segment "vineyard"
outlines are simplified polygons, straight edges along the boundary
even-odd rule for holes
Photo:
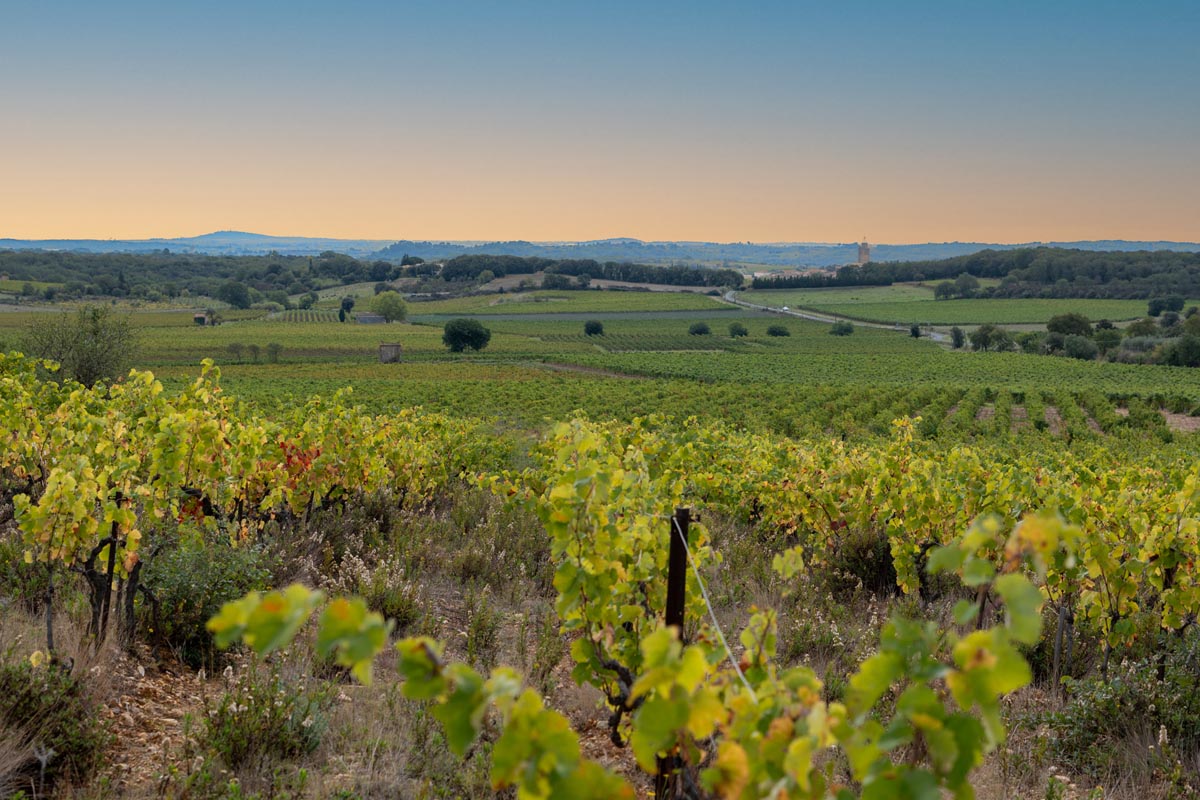
[[[1093,319],[1126,320],[1146,316],[1146,301],[1114,299],[1047,299],[1037,298],[1009,299],[935,300],[932,287],[906,285],[800,290],[764,290],[740,293],[739,298],[751,303],[772,307],[805,308],[871,322],[900,324],[975,325],[987,323],[1012,325],[1045,323],[1055,315],[1075,312]]]
[[[212,363],[172,390],[144,371],[108,388],[58,383],[35,361],[1,357],[0,511],[4,602],[30,616],[4,663],[35,680],[86,680],[83,668],[113,648],[163,647],[215,676],[225,663],[241,677],[223,682],[158,779],[168,796],[231,796],[234,784],[268,797],[304,793],[371,796],[363,754],[383,749],[408,765],[390,793],[483,795],[510,787],[527,797],[683,796],[688,797],[810,797],[1039,796],[1068,780],[1095,786],[1132,779],[1109,750],[1129,735],[1089,716],[1091,698],[1150,681],[1141,705],[1121,718],[1157,742],[1156,768],[1139,776],[1130,796],[1186,796],[1197,765],[1196,617],[1200,607],[1200,472],[1193,438],[1169,439],[1156,409],[1134,400],[1122,415],[1102,392],[915,388],[870,402],[833,386],[810,393],[811,425],[787,439],[721,423],[650,416],[617,423],[576,418],[529,432],[503,431],[487,420],[406,410],[368,414],[344,391],[259,411],[230,395]],[[75,734],[56,730],[59,757],[21,759],[5,778],[35,794],[88,777],[100,757]],[[686,532],[688,568],[681,626],[664,625],[674,509],[687,506],[701,519]],[[847,442],[819,426],[848,413],[887,430]],[[540,386],[535,367],[500,381],[475,364],[486,386]],[[211,648],[241,641],[259,656],[230,658]],[[1026,719],[1014,712],[1037,697],[1052,710]],[[263,696],[305,703],[274,717]],[[344,750],[286,743],[321,734]],[[361,742],[351,734],[369,720],[382,731]],[[195,582],[200,568],[237,571]]]

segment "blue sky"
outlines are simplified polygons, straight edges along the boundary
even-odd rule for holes
[[[17,2],[0,9],[0,97],[10,118],[0,131],[9,180],[0,185],[0,235],[172,235],[220,227],[350,236],[567,239],[609,235],[728,240],[846,240],[866,232],[879,240],[1093,238],[1197,238],[1200,3],[1032,2],[647,3],[525,2],[356,3],[272,2]]]

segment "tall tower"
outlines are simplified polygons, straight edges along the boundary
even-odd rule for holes
[[[870,246],[866,240],[866,237],[863,237],[863,241],[858,244],[858,251],[857,264],[862,265],[868,263],[870,260]]]

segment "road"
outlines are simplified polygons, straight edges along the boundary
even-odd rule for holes
[[[904,332],[908,330],[906,326],[899,324],[889,324],[866,322],[847,317],[828,314],[823,314],[809,310],[798,310],[787,308],[776,308],[754,304],[738,299],[736,291],[731,290],[726,293],[722,299],[726,302],[745,308],[818,322],[831,324],[835,322],[844,320],[852,323],[857,326]],[[941,343],[948,341],[947,335],[935,330],[929,330],[926,335],[933,341]]]

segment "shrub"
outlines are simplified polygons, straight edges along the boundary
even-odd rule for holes
[[[692,335],[709,335],[711,332],[710,326],[704,322],[695,322],[690,325],[688,332]]]
[[[215,704],[206,704],[201,743],[203,748],[216,755],[231,769],[258,766],[306,755],[317,749],[328,726],[328,713],[336,694],[336,687],[322,682],[286,681],[281,677],[278,667],[251,667],[236,678],[230,677],[225,691]]]
[[[951,335],[952,345],[954,349],[960,349],[964,346],[966,339],[965,334],[961,328],[954,326],[950,330]]]
[[[121,377],[135,357],[138,348],[137,333],[131,323],[129,315],[121,315],[104,306],[83,307],[75,314],[42,314],[29,326],[23,345],[27,355],[53,360],[61,365],[61,374],[90,387],[101,380],[115,380]]]
[[[773,324],[767,328],[767,335],[774,337],[785,337],[790,336],[790,330],[784,325]]]
[[[26,659],[16,660],[11,649],[0,666],[0,731],[10,742],[36,742],[38,754],[52,753],[43,766],[31,743],[24,762],[16,766],[15,774],[0,773],[0,792],[5,791],[4,783],[39,788],[34,796],[39,796],[59,781],[77,781],[91,777],[99,768],[109,735],[82,682],[60,666],[53,664],[35,667]]]
[[[910,336],[913,338],[921,338],[921,329],[919,325],[913,322],[910,327]]]
[[[1030,722],[1046,725],[1051,733],[1050,745],[1053,755],[1069,766],[1097,777],[1119,773],[1126,774],[1138,765],[1130,762],[1130,758],[1145,760],[1145,740],[1164,739],[1179,750],[1193,754],[1200,746],[1200,674],[1195,670],[1198,644],[1193,635],[1190,642],[1180,643],[1167,658],[1165,681],[1159,681],[1156,666],[1148,660],[1126,663],[1106,682],[1098,677],[1081,680],[1064,678],[1070,700],[1060,711],[1037,716]]]
[[[848,321],[842,320],[834,323],[829,332],[833,335],[840,336],[845,336],[853,334],[854,330],[853,324]]]
[[[217,613],[223,603],[243,596],[250,591],[267,588],[271,577],[267,558],[259,548],[246,545],[235,547],[219,536],[208,542],[202,537],[186,538],[176,547],[148,560],[143,573],[143,583],[152,590],[159,604],[157,609],[142,607],[142,623],[160,641],[170,646],[180,659],[193,668],[214,666],[216,654],[211,637],[205,626],[207,620]]]
[[[589,320],[585,322],[584,329],[585,336],[596,336],[604,334],[604,327],[602,322],[598,320]]]
[[[736,338],[748,336],[748,329],[741,323],[735,322],[730,324],[729,329],[729,334],[731,338]]]
[[[491,332],[477,320],[466,318],[457,318],[447,322],[444,327],[443,342],[451,352],[462,352],[468,349],[478,351],[484,349],[490,340]]]

